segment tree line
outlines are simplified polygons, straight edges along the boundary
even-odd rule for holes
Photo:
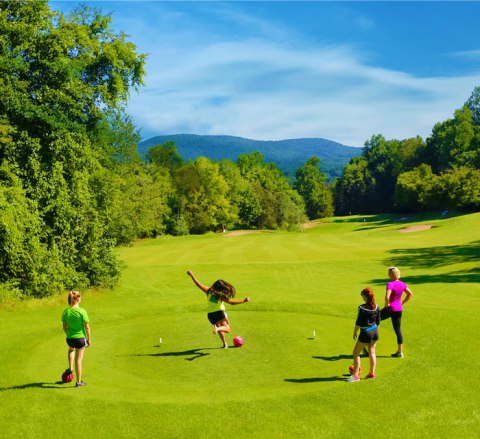
[[[467,212],[479,211],[480,207],[480,87],[476,87],[463,107],[454,112],[453,118],[436,124],[432,129],[432,133],[425,141],[420,137],[402,140],[387,140],[381,135],[376,135],[364,144],[361,157],[355,157],[350,161],[332,187],[336,214],[394,212],[417,212],[440,209],[449,209]]]
[[[435,126],[432,136],[425,142],[419,138],[398,141],[376,136],[366,143],[361,157],[353,158],[335,183],[329,184],[325,173],[320,171],[320,158],[312,157],[296,170],[292,183],[274,163],[266,163],[259,151],[241,155],[235,160],[212,161],[205,157],[184,161],[173,142],[155,145],[142,158],[138,152],[139,132],[125,109],[130,90],[143,86],[145,57],[123,33],[114,33],[111,28],[111,17],[85,5],[66,16],[50,9],[47,0],[0,2],[0,299],[47,296],[63,290],[114,286],[122,270],[115,247],[129,244],[136,239],[168,234],[176,235],[233,229],[269,229],[300,230],[304,221],[340,214],[447,208],[479,209],[479,89],[475,90],[465,107],[455,113],[455,118]]]

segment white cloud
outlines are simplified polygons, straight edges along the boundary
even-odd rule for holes
[[[187,132],[202,134],[226,134],[264,140],[303,137],[323,137],[350,145],[360,146],[374,134],[380,133],[389,138],[406,138],[418,135],[427,137],[435,123],[450,118],[455,109],[461,107],[475,86],[480,83],[480,75],[458,78],[418,78],[406,73],[368,66],[349,47],[294,48],[263,40],[254,40],[193,45],[189,47],[165,47],[150,56],[147,82],[149,86],[131,99],[129,109],[146,138],[157,134]]]
[[[297,32],[288,33],[288,29],[220,4],[209,4],[210,13],[224,14],[223,26],[232,26],[232,31],[225,36],[214,26],[183,11],[170,10],[167,5],[161,8],[156,4],[144,25],[136,19],[123,17],[120,27],[130,34],[141,52],[149,52],[146,82],[147,86],[131,96],[128,109],[145,138],[160,134],[188,133],[236,135],[256,139],[271,140],[302,137],[323,137],[349,145],[360,146],[374,134],[382,134],[387,138],[427,137],[436,123],[451,117],[456,109],[461,107],[480,80],[480,73],[463,77],[416,77],[409,73],[377,67],[371,64],[372,55],[352,45],[318,45],[300,40]],[[362,26],[373,27],[373,22],[364,17]],[[158,26],[150,25],[153,18],[157,20]]]

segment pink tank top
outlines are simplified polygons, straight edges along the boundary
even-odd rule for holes
[[[405,283],[399,280],[394,280],[396,281],[391,281],[387,283],[387,290],[391,290],[391,294],[389,300],[389,307],[391,311],[403,311],[402,302],[402,295],[407,287]]]

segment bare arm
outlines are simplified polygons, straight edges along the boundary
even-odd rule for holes
[[[202,284],[197,280],[193,273],[189,270],[188,272],[187,270],[187,275],[190,276],[195,285],[204,292],[207,293],[209,289],[209,287]]]
[[[360,328],[359,326],[355,325],[354,331],[353,334],[353,339],[355,340],[357,337],[358,332]]]
[[[405,292],[406,295],[403,301],[402,300],[402,304],[404,304],[408,301],[409,301],[413,294],[411,290],[407,287],[404,292]]]
[[[236,305],[248,302],[250,301],[250,297],[246,297],[245,299],[241,300],[235,300],[227,299],[223,299],[224,302],[229,304],[232,305]]]
[[[89,323],[85,323],[85,327],[87,335],[87,345],[90,346],[91,344],[91,331]]]
[[[389,306],[389,302],[390,296],[392,292],[392,290],[389,290],[387,286],[387,288],[385,296],[385,307],[388,307]]]

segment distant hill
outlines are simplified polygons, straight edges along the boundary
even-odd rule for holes
[[[273,141],[263,141],[231,136],[215,135],[176,134],[156,136],[139,143],[139,153],[144,154],[153,146],[171,141],[175,142],[178,152],[184,160],[193,159],[203,156],[213,160],[229,159],[236,161],[239,155],[255,151],[261,152],[264,156],[266,162],[275,162],[286,175],[293,176],[297,168],[303,165],[308,158],[316,156],[321,159],[321,171],[327,173],[331,179],[341,175],[342,170],[352,157],[361,155],[361,148],[348,146],[330,140],[319,138],[308,138]]]

